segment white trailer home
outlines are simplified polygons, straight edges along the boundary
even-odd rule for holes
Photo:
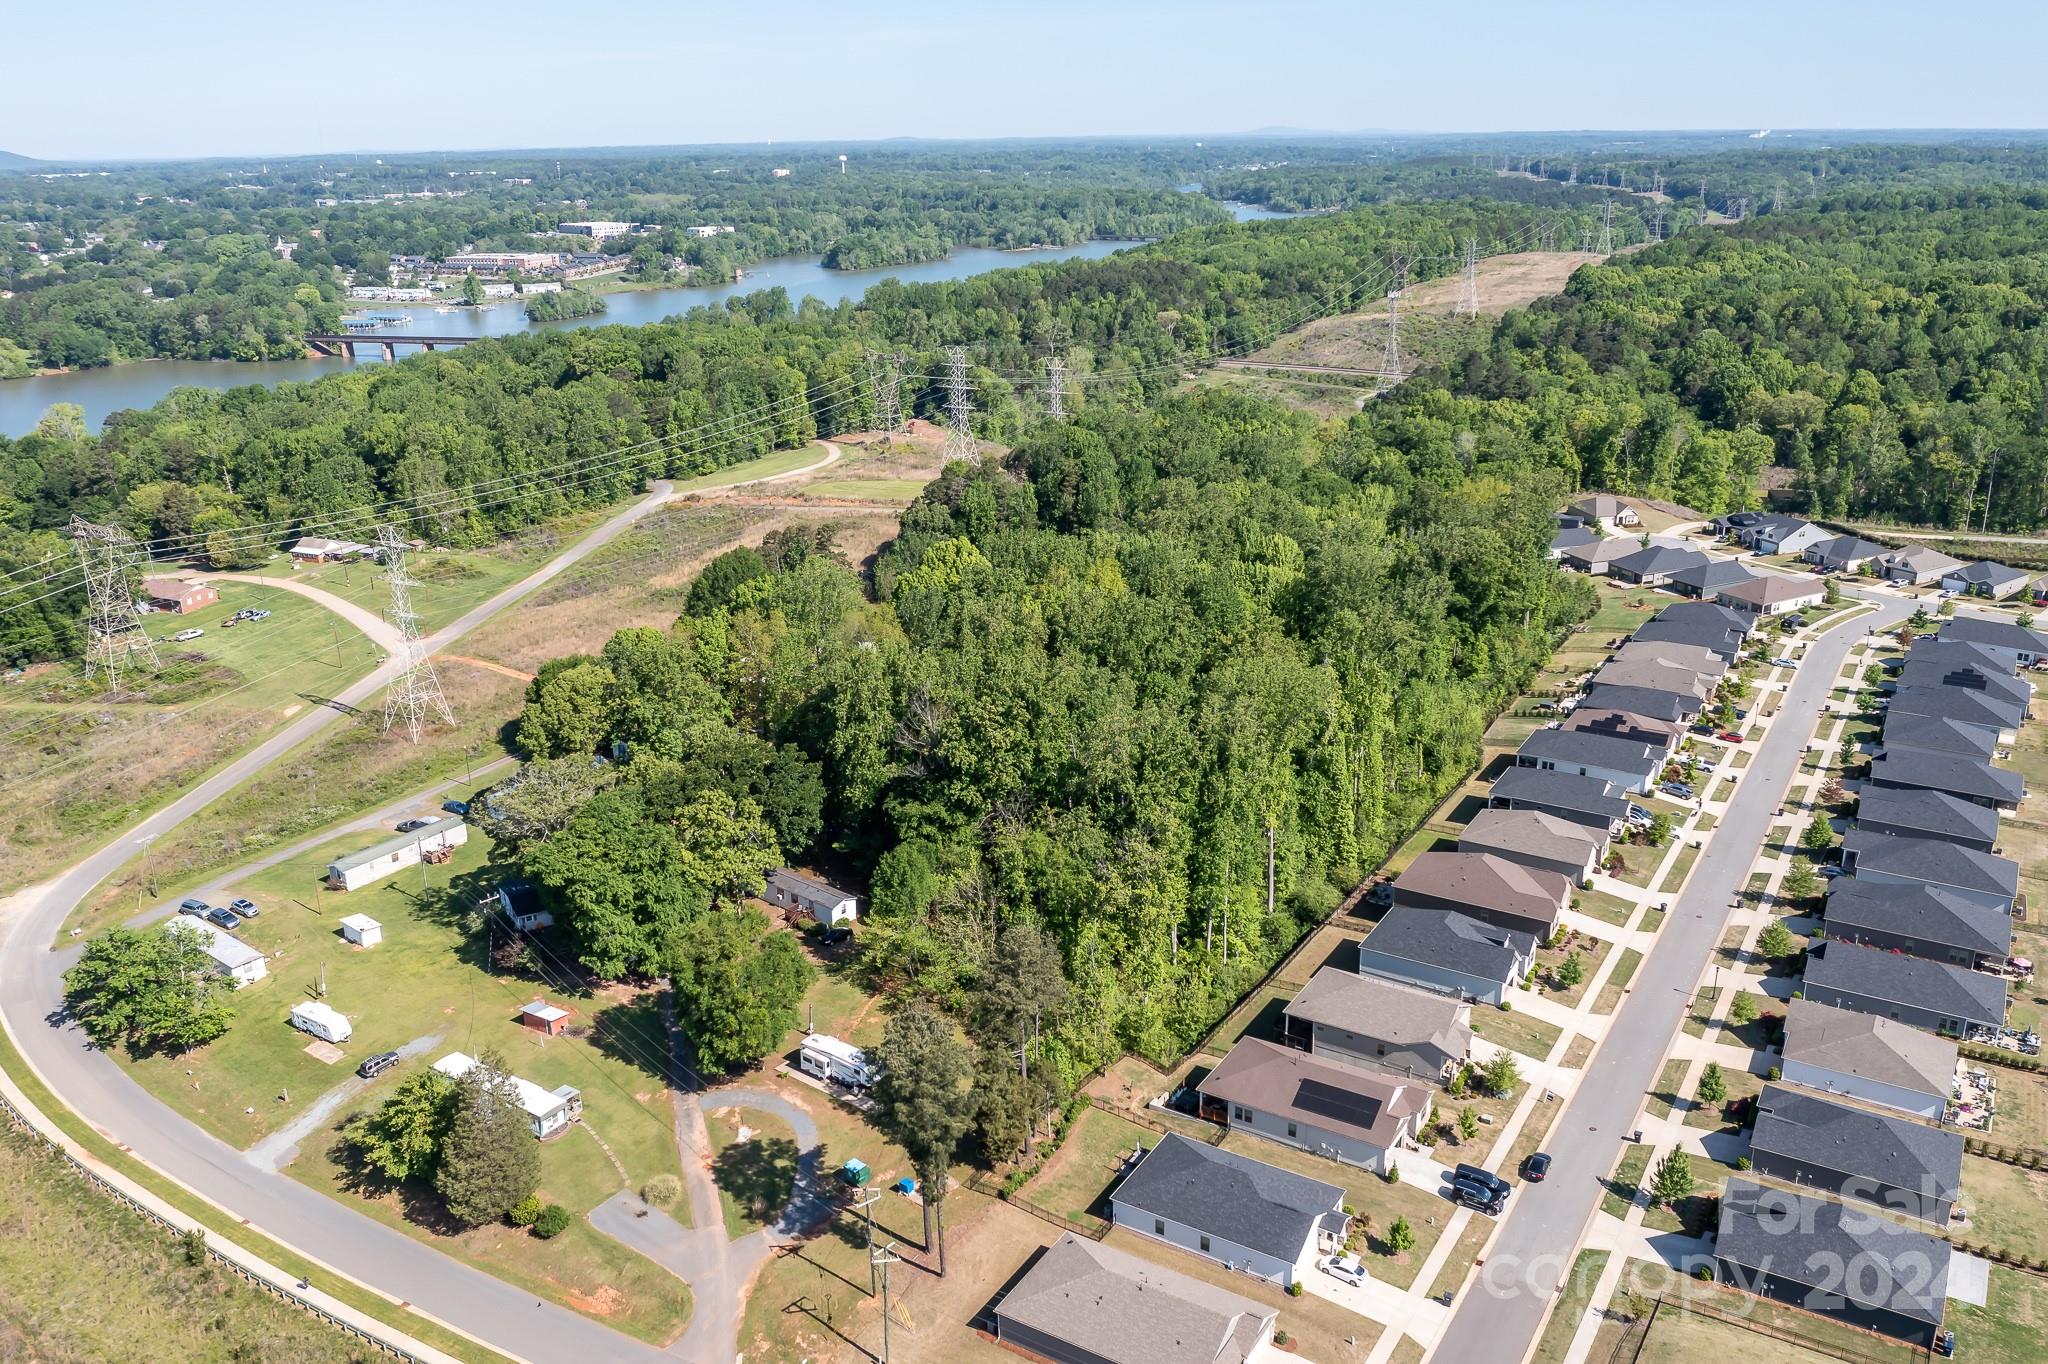
[[[508,1075],[507,1079],[522,1110],[527,1114],[533,1135],[543,1140],[565,1129],[582,1115],[580,1090],[566,1084],[550,1091],[533,1082],[514,1075]],[[453,1052],[437,1061],[432,1069],[454,1080],[459,1080],[477,1064],[474,1058],[462,1052]]]
[[[290,1012],[290,1022],[293,1027],[328,1042],[338,1044],[347,1042],[352,1037],[352,1025],[345,1015],[322,1001],[301,1001],[293,1006]]]
[[[793,909],[829,926],[851,923],[858,917],[857,897],[821,881],[783,867],[769,874],[763,896],[770,904],[783,909]]]
[[[864,1088],[874,1083],[877,1073],[862,1049],[829,1035],[814,1034],[804,1039],[798,1056],[801,1070],[819,1079],[836,1082],[857,1088]]]
[[[198,936],[217,973],[230,978],[238,990],[267,976],[267,958],[263,952],[213,924],[192,916],[180,916],[167,925],[167,931],[192,933]]]
[[[326,880],[332,888],[343,890],[358,889],[419,863],[423,859],[463,845],[467,841],[468,826],[462,817],[450,815],[409,833],[398,835],[359,852],[339,857],[329,864]]]

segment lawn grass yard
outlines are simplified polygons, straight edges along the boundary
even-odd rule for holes
[[[793,1129],[782,1118],[746,1106],[708,1111],[704,1118],[710,1141],[714,1179],[718,1186],[723,1219],[729,1238],[737,1239],[772,1223],[788,1202],[796,1174],[797,1148]]]
[[[1607,1250],[1590,1249],[1580,1251],[1531,1358],[1532,1364],[1564,1364],[1571,1344],[1594,1289],[1611,1255]]]
[[[1598,970],[1613,945],[1609,940],[1601,939],[1593,946],[1586,935],[1579,933],[1558,950],[1542,946],[1537,953],[1538,976],[1541,993],[1550,1000],[1575,1008],[1583,998]],[[1569,988],[1554,987],[1546,983],[1574,952],[1579,956],[1583,973],[1580,983]]]
[[[1995,1264],[1990,1267],[1986,1306],[1982,1308],[1951,1300],[1946,1322],[1969,1351],[1969,1358],[1991,1364],[2034,1364],[2042,1357],[2042,1341],[2048,1337],[2048,1279]]]
[[[1686,1125],[1707,1130],[1718,1130],[1732,1125],[1723,1116],[1723,1105],[1747,1099],[1753,1099],[1759,1094],[1765,1082],[1763,1078],[1725,1064],[1721,1069],[1728,1097],[1721,1102],[1712,1104],[1699,1103],[1685,1115]]]
[[[1743,1326],[1667,1307],[1658,1316],[1633,1364],[1696,1364],[1705,1360],[1740,1359],[1745,1364],[1814,1364],[1823,1357],[1798,1344],[1766,1336]],[[1897,1352],[1873,1353],[1876,1337],[1861,1335],[1856,1353],[1832,1356],[1869,1362],[1922,1358],[1901,1346]],[[1822,1322],[1817,1318],[1802,1317],[1803,1335],[1817,1340]],[[1791,1309],[1778,1309],[1766,1315],[1782,1315]]]
[[[839,498],[911,502],[922,492],[926,484],[923,480],[895,478],[866,479],[829,479],[810,484],[801,491],[804,496],[814,498]]]
[[[1660,1118],[1669,1116],[1678,1097],[1677,1089],[1684,1077],[1689,1062],[1679,1058],[1673,1058],[1666,1061],[1660,1072],[1655,1089],[1648,1096],[1647,1111]]]
[[[1581,1034],[1573,1037],[1559,1063],[1565,1069],[1579,1069],[1584,1067],[1595,1049],[1595,1041],[1591,1037]]]
[[[1683,1025],[1685,1032],[1696,1037],[1706,1037],[1708,1024],[1719,996],[1719,988],[1710,986],[1698,989],[1688,1008]]]
[[[1214,1032],[1202,1049],[1219,1057],[1225,1054],[1245,1035],[1276,1043],[1281,1041],[1284,1025],[1283,1010],[1296,991],[1268,988],[1258,992],[1234,1010]]]
[[[1103,1196],[1122,1168],[1123,1162],[1140,1144],[1149,1150],[1158,1144],[1159,1134],[1091,1105],[1082,1110],[1060,1148],[1019,1192],[1030,1203],[1080,1226],[1097,1228],[1106,1220]]]
[[[2030,1171],[1979,1156],[1965,1156],[1962,1171],[1962,1200],[1970,1215],[1970,1226],[1960,1233],[1962,1239],[2006,1249],[2032,1262],[2048,1256],[2048,1173]]]
[[[1473,1030],[1477,1035],[1535,1060],[1545,1059],[1562,1034],[1562,1030],[1556,1026],[1519,1011],[1505,1011],[1480,1004],[1474,1008],[1471,1018]]]
[[[1631,1144],[1625,1148],[1613,1172],[1606,1181],[1601,1210],[1616,1218],[1624,1218],[1632,1207],[1648,1168],[1648,1162],[1653,1148],[1645,1144]]]
[[[1595,1000],[1591,1011],[1596,1014],[1609,1014],[1613,1013],[1643,958],[1643,954],[1635,948],[1625,948]]]
[[[1699,853],[1699,849],[1689,842],[1682,846],[1661,879],[1658,892],[1667,896],[1676,896]]]
[[[1591,890],[1582,890],[1575,893],[1575,909],[1619,928],[1627,928],[1639,909],[1636,904],[1606,892]]]
[[[1368,1250],[1363,1259],[1374,1279],[1405,1289],[1410,1286],[1456,1208],[1447,1198],[1403,1182],[1388,1184],[1370,1171],[1300,1151],[1264,1138],[1233,1132],[1222,1143],[1223,1149],[1286,1168],[1344,1188],[1347,1202],[1356,1216],[1367,1219]],[[1396,1217],[1406,1217],[1416,1237],[1415,1248],[1396,1257],[1385,1254],[1384,1236]]]

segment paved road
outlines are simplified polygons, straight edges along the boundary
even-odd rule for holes
[[[1778,713],[1688,881],[1558,1125],[1549,1148],[1556,1161],[1548,1181],[1521,1186],[1486,1257],[1485,1267],[1463,1297],[1431,1356],[1432,1364],[1499,1364],[1525,1357],[1603,1194],[1602,1181],[1635,1123],[1697,981],[1718,941],[1850,647],[1872,627],[1905,619],[1911,607],[1896,598],[1870,598],[1879,612],[1857,616],[1827,631],[1807,649]]]

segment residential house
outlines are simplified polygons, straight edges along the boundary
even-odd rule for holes
[[[1922,751],[1906,751],[1897,756],[1883,755],[1872,762],[1866,785],[1879,788],[1935,790],[1996,809],[2016,810],[2025,794],[2024,782],[2019,772],[1994,766],[1978,757]]]
[[[242,939],[200,917],[180,915],[167,922],[166,930],[195,936],[211,961],[214,972],[231,980],[237,990],[264,978],[267,974],[267,959],[264,953]]]
[[[1688,728],[1683,722],[1660,720],[1628,712],[1604,708],[1591,708],[1581,705],[1560,723],[1562,729],[1604,734],[1654,746],[1667,758],[1681,745]]]
[[[1825,941],[1809,949],[1801,988],[1805,997],[1816,1002],[1867,1013],[1966,1039],[1996,1033],[2005,1023],[2008,990],[2002,978],[1932,960],[1839,941]]]
[[[1665,660],[1656,656],[1639,653],[1627,659],[1617,658],[1601,666],[1595,674],[1588,690],[1589,699],[1597,689],[1614,687],[1666,692],[1683,699],[1696,710],[1713,694],[1715,683],[1691,666]]]
[[[1977,561],[1947,572],[1941,579],[1941,589],[1961,595],[2002,600],[2022,592],[2029,584],[2031,575],[2027,571],[1990,561]]]
[[[1395,906],[1386,913],[1359,946],[1359,973],[1402,981],[1487,1004],[1500,1004],[1506,990],[1522,981],[1534,964],[1537,940],[1533,934],[1500,927],[1460,912]]]
[[[1673,618],[1671,608],[1638,628],[1631,637],[1637,642],[1666,642],[1696,645],[1710,650],[1723,659],[1732,662],[1741,652],[1747,632],[1746,627],[1729,625],[1717,619],[1694,616]],[[1706,602],[1685,604],[1706,607],[1731,615],[1735,614]]]
[[[545,1139],[559,1133],[582,1116],[581,1093],[574,1086],[563,1085],[551,1090],[516,1075],[507,1075],[515,1100],[527,1116],[530,1128],[536,1139]],[[459,1080],[477,1064],[475,1059],[462,1052],[453,1052],[434,1063],[433,1069],[453,1080]]]
[[[1939,717],[1903,713],[1887,717],[1878,746],[1882,753],[1890,755],[1925,753],[1989,761],[1999,749],[1996,736],[1988,730]]]
[[[1165,1135],[1116,1186],[1110,1196],[1111,1222],[1287,1288],[1312,1271],[1317,1255],[1342,1249],[1350,1219],[1343,1210],[1343,1188],[1175,1134]]]
[[[1938,791],[1906,788],[1868,788],[1861,792],[1853,827],[1862,833],[1938,840],[1988,854],[1997,846],[2000,826],[1997,810]]]
[[[1759,575],[1747,565],[1735,559],[1709,558],[1704,563],[1684,569],[1670,575],[1665,585],[1671,590],[1687,597],[1710,600],[1723,588],[1749,581]]]
[[[1708,683],[1718,682],[1728,671],[1729,661],[1715,650],[1702,645],[1656,640],[1633,639],[1616,649],[1609,664],[1632,664],[1655,663],[1692,672]]]
[[[1762,1185],[1739,1177],[1729,1179],[1722,1196],[1714,1252],[1719,1280],[1741,1290],[1920,1346],[1931,1346],[1941,1332],[1945,1314],[1952,1249],[1945,1239],[1840,1204]]]
[[[1494,924],[1548,939],[1571,894],[1572,882],[1563,875],[1528,867],[1491,854],[1432,851],[1421,853],[1393,883],[1393,903],[1398,906],[1448,910],[1468,914]]]
[[[1854,1198],[1946,1227],[1959,1197],[1964,1134],[1774,1083],[1766,1085],[1759,1097],[1750,1153],[1755,1174]]]
[[[1764,513],[1753,511],[1736,511],[1712,518],[1707,524],[1716,535],[1724,536],[1735,535],[1764,519]]]
[[[1654,785],[1665,761],[1665,752],[1653,745],[1592,731],[1559,728],[1536,730],[1525,739],[1515,758],[1517,766],[1603,778],[1619,790],[1644,794]]]
[[[1605,575],[1614,562],[1639,551],[1642,547],[1637,539],[1624,537],[1602,539],[1587,543],[1566,546],[1560,551],[1559,559],[1564,567],[1595,575]]]
[[[1554,561],[1560,560],[1567,549],[1596,544],[1601,538],[1598,531],[1588,526],[1576,524],[1562,527],[1553,534],[1547,556]]]
[[[1677,573],[1698,567],[1708,562],[1708,556],[1695,549],[1679,546],[1653,544],[1646,548],[1640,548],[1634,553],[1612,561],[1608,565],[1608,574],[1623,581],[1645,586],[1663,586]]]
[[[1691,689],[1673,690],[1596,679],[1586,693],[1583,703],[1598,708],[1620,710],[1668,722],[1688,722],[1703,709],[1704,700]]]
[[[1923,585],[1937,581],[1952,571],[1963,567],[1963,562],[1924,545],[1910,545],[1880,556],[1876,562],[1881,576],[1890,582]]]
[[[1847,873],[1872,881],[1930,885],[1992,908],[2010,911],[2019,889],[2019,866],[2008,858],[1935,839],[1878,834],[1859,828],[1848,834],[1841,846],[1841,862]]]
[[[990,1309],[997,1340],[1022,1354],[1058,1364],[1267,1364],[1282,1357],[1273,1342],[1278,1310],[1069,1232],[1048,1248]]]
[[[1952,652],[1948,661],[1937,661],[1933,658],[1907,658],[1895,676],[1895,685],[1900,688],[1923,688],[1948,687],[1981,694],[2007,705],[2020,707],[2023,713],[2034,692],[2030,682],[1996,666],[1980,667],[1954,661]]]
[[[1994,652],[2019,667],[2033,667],[2048,661],[2048,635],[2010,622],[1994,621],[1961,615],[1941,622],[1939,633],[1941,640],[1969,643]]]
[[[1634,527],[1639,524],[1639,517],[1631,506],[1619,498],[1608,494],[1595,494],[1580,499],[1571,504],[1568,510],[1573,514],[1599,523],[1611,533],[1617,530]]]
[[[2010,913],[1931,886],[1867,881],[1854,877],[1840,877],[1829,884],[1820,937],[1907,954],[1971,969],[2001,969],[2010,954],[2014,924]]]
[[[1825,599],[1825,586],[1818,581],[1773,575],[1762,575],[1750,581],[1729,586],[1717,592],[1715,601],[1758,617],[1786,614],[1817,605]]]
[[[2027,717],[2026,707],[1989,694],[1959,687],[1939,686],[1902,686],[1888,696],[1885,706],[1887,715],[1916,714],[1952,719],[1962,724],[1979,726],[1998,736],[2004,742],[2013,742]]]
[[[1896,675],[1906,664],[1925,663],[1940,665],[1942,669],[1963,668],[1992,674],[2009,679],[2016,675],[2018,666],[2015,654],[1983,644],[1939,635],[1936,639],[1917,639],[1909,647],[1904,657],[1886,665]]]
[[[1755,622],[1752,616],[1712,601],[1678,603],[1666,607],[1654,617],[1654,623],[1704,623],[1732,630],[1745,637],[1755,629]],[[1642,635],[1639,629],[1635,637],[1641,639]]]
[[[1800,555],[1810,546],[1833,537],[1833,532],[1797,517],[1773,513],[1765,515],[1755,523],[1738,531],[1738,538],[1761,555]]]
[[[1956,1042],[1889,1019],[1797,998],[1788,1002],[1781,1053],[1783,1079],[1815,1090],[1847,1095],[1937,1121],[1943,1117],[1954,1086],[1959,1055]]]
[[[188,614],[219,602],[218,590],[202,582],[165,577],[148,577],[143,580],[144,597],[153,609],[180,614]]]
[[[1256,1038],[1244,1037],[1197,1086],[1204,1116],[1243,1131],[1382,1173],[1397,1149],[1416,1150],[1433,1108],[1429,1087]]]
[[[1538,810],[1488,809],[1480,811],[1458,837],[1458,852],[1489,854],[1526,867],[1565,876],[1576,886],[1587,883],[1606,855],[1609,840],[1603,832]]]
[[[833,926],[854,921],[858,917],[857,897],[825,882],[784,867],[771,872],[767,879],[763,898],[776,907],[797,912],[822,924]]]
[[[287,553],[294,564],[321,564],[374,556],[379,551],[373,546],[356,542],[311,536],[302,538],[288,548]]]
[[[464,817],[452,815],[436,819],[424,827],[383,840],[369,848],[334,859],[327,868],[326,880],[329,886],[338,890],[354,890],[375,882],[467,842],[468,830]]]
[[[1382,978],[1324,965],[1283,1009],[1288,1039],[1321,1056],[1431,1084],[1445,1082],[1470,1059],[1473,1035],[1469,1004],[1453,996]]]
[[[490,898],[483,902],[487,910],[495,903],[495,910],[515,932],[529,933],[554,924],[552,912],[544,907],[538,889],[530,883],[521,881],[501,884]]]
[[[1801,552],[1802,558],[1822,571],[1830,573],[1854,573],[1866,563],[1888,553],[1888,547],[1860,537],[1845,534],[1807,544]]]
[[[1537,810],[1614,835],[1626,821],[1630,803],[1625,795],[1616,791],[1611,783],[1603,779],[1532,768],[1513,767],[1505,770],[1492,786],[1490,803],[1493,808]]]

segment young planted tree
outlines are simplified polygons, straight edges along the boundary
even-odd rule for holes
[[[1817,814],[1810,822],[1802,836],[1802,846],[1811,854],[1817,857],[1824,855],[1834,847],[1834,835],[1830,822],[1825,814]]]
[[[1796,861],[1782,883],[1782,889],[1787,896],[1800,901],[1818,894],[1821,888],[1820,878],[1809,861]]]
[[[1389,1226],[1386,1238],[1386,1243],[1390,1254],[1401,1254],[1413,1248],[1416,1243],[1416,1237],[1411,1225],[1404,1216],[1397,1216]]]
[[[1470,1105],[1461,1108],[1457,1118],[1458,1130],[1462,1141],[1471,1141],[1477,1137],[1481,1125],[1477,1113]]]
[[[1725,1078],[1718,1062],[1710,1061],[1703,1070],[1697,1089],[1697,1097],[1703,1105],[1717,1105],[1725,1101],[1727,1094]]]
[[[924,1005],[914,1005],[890,1019],[876,1054],[882,1073],[874,1088],[876,1125],[910,1155],[923,1196],[925,1243],[936,1246],[940,1276],[946,1272],[942,1206],[953,1152],[975,1121],[977,1104],[970,1082],[973,1065],[970,1051],[946,1018]]]
[[[487,1050],[479,1056],[475,1065],[455,1083],[447,1135],[441,1143],[435,1183],[452,1217],[470,1227],[501,1219],[516,1204],[534,1192],[540,1180],[540,1152],[528,1116],[520,1106],[501,1055]]]
[[[1556,969],[1556,980],[1561,988],[1568,990],[1577,986],[1583,982],[1586,976],[1584,961],[1580,953],[1575,951],[1568,954],[1564,960]]]
[[[1759,1010],[1755,996],[1746,991],[1740,991],[1729,1003],[1728,1019],[1739,1027],[1754,1021],[1758,1016]]]
[[[1758,937],[1756,945],[1757,951],[1766,957],[1774,960],[1785,957],[1797,950],[1797,943],[1793,934],[1780,921],[1774,920],[1763,928]]]
[[[1671,1206],[1692,1195],[1697,1185],[1690,1158],[1684,1151],[1673,1148],[1658,1164],[1653,1173],[1651,1192],[1653,1202]]]
[[[1661,847],[1669,842],[1673,831],[1673,822],[1667,812],[1660,810],[1653,813],[1645,831],[1645,840],[1653,847]]]
[[[89,940],[78,963],[65,972],[66,1007],[97,1047],[108,1048],[119,1042],[137,1054],[162,1049],[188,1050],[209,1043],[226,1032],[235,1015],[229,1000],[233,989],[215,970],[200,932],[176,921],[162,929],[111,928]]]
[[[1519,1080],[1519,1068],[1514,1053],[1503,1049],[1484,1065],[1482,1073],[1485,1087],[1490,1094],[1497,1096],[1505,1096],[1511,1093]]]

